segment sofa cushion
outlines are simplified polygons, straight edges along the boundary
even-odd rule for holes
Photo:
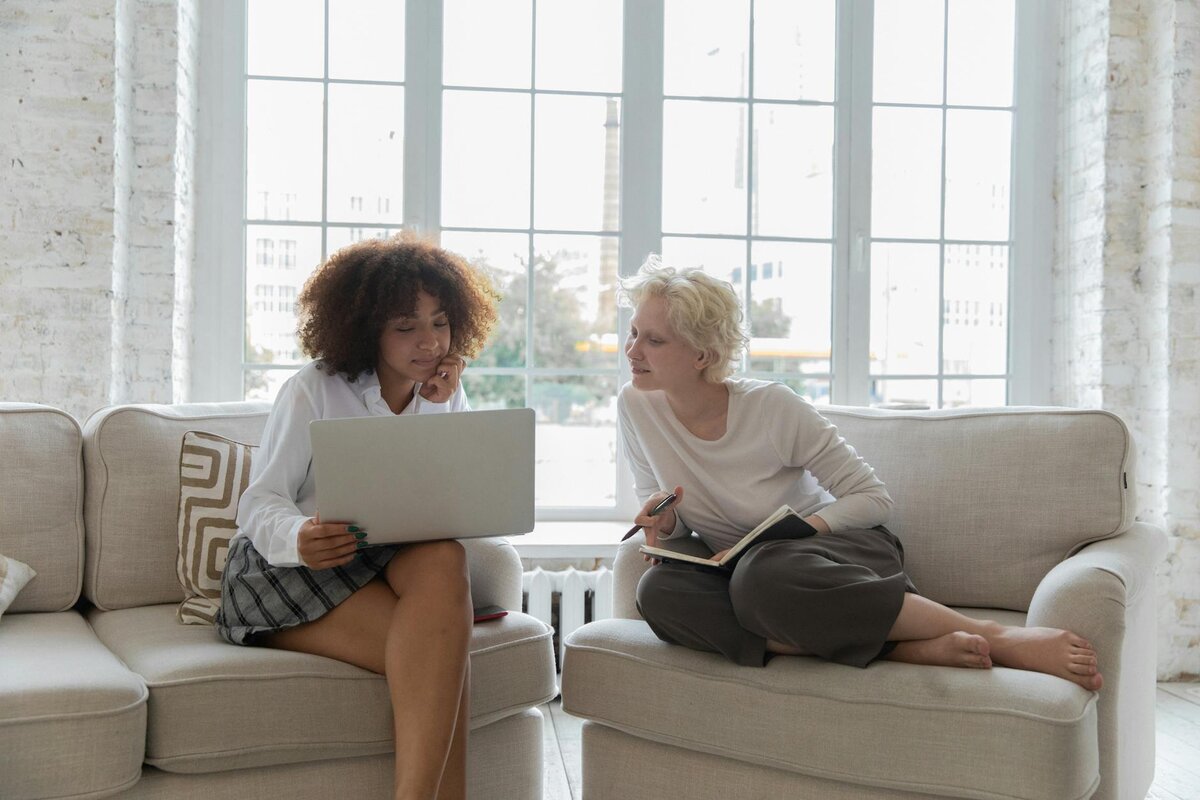
[[[64,611],[72,607],[80,595],[84,560],[82,435],[78,423],[65,412],[42,405],[0,402],[0,518],[0,552],[31,566],[37,574],[16,599],[9,612]]]
[[[1132,525],[1134,510],[1133,450],[1128,430],[1120,418],[1108,412],[1054,408],[963,409],[920,412],[894,412],[857,408],[833,407],[821,410],[885,482],[895,504],[888,526],[904,544],[907,570],[920,592],[945,604],[1026,610],[1039,582],[1052,567],[1089,542],[1116,535]]]
[[[241,647],[224,643],[212,627],[178,625],[172,604],[112,611],[93,611],[89,617],[100,639],[148,684],[150,695],[146,762],[170,772],[207,772],[387,752],[392,748],[392,716],[385,678],[346,663],[311,655],[259,647]],[[476,625],[472,640],[472,727],[478,727],[549,700],[556,692],[550,628],[525,614],[511,613],[500,620]]]
[[[177,618],[183,624],[212,624],[220,607],[222,578],[230,541],[237,531],[236,517],[239,500],[249,481],[254,447],[206,432],[192,431],[185,434],[181,445],[179,471],[180,482],[178,514],[178,576],[186,596],[177,609]]]
[[[87,490],[85,504],[87,547],[84,593],[99,608],[112,609],[181,601],[184,596],[176,572],[178,545],[179,454],[182,438],[187,431],[202,430],[250,444],[257,444],[271,405],[259,402],[116,406],[99,411],[86,422],[83,432]]]
[[[145,740],[147,691],[142,679],[128,670],[99,640],[83,618],[75,611],[55,613],[6,614],[0,621],[0,758],[0,798],[103,797],[133,784],[140,776]]]
[[[642,621],[612,619],[585,625],[568,638],[563,674],[563,708],[568,712],[645,739],[826,779],[944,796],[978,797],[975,786],[989,786],[991,797],[1063,799],[1086,797],[1099,781],[1096,695],[1058,677],[1013,669],[970,670],[879,661],[862,670],[809,658],[775,657],[763,669],[740,668],[719,656],[662,643]]]

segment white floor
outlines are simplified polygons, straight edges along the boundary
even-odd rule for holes
[[[1157,692],[1156,742],[1157,748],[1155,780],[1147,800],[1200,800],[1200,683],[1160,683]],[[548,800],[581,800],[581,721],[563,712],[557,699],[541,708],[546,721],[544,747],[546,769],[544,797]]]

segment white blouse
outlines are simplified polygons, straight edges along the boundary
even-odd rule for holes
[[[311,467],[312,457],[309,422],[320,419],[393,415],[382,396],[377,374],[362,374],[352,383],[341,373],[329,375],[314,361],[302,368],[282,386],[266,423],[260,446],[253,459],[250,482],[239,503],[237,515],[238,536],[247,536],[261,555],[273,566],[290,567],[302,565],[298,550],[298,534],[302,524],[317,513],[315,480]],[[420,396],[418,383],[412,401],[399,413],[418,414],[469,411],[469,404],[461,384],[449,400],[443,403],[431,403]]]

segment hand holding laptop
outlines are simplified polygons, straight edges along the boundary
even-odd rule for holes
[[[302,564],[312,570],[320,570],[348,564],[352,560],[359,549],[366,546],[366,531],[358,526],[341,523],[322,523],[319,515],[303,523],[298,534],[298,551]]]

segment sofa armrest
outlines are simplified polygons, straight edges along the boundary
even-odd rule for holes
[[[1144,797],[1153,779],[1155,763],[1156,615],[1155,573],[1167,551],[1166,537],[1159,528],[1138,522],[1121,535],[1087,545],[1046,574],[1036,590],[1029,609],[1027,625],[1066,628],[1089,640],[1096,650],[1105,683],[1099,693],[1097,729],[1102,783],[1093,800]]]
[[[499,537],[460,540],[466,551],[471,582],[472,601],[474,606],[497,605],[509,610],[520,611],[522,607],[522,565],[516,549],[506,538]]]
[[[641,577],[650,566],[641,553],[640,548],[645,542],[644,534],[640,532],[621,544],[614,559],[613,602],[613,617],[620,619],[643,619],[636,608],[636,587]]]
[[[1043,578],[1031,601],[1027,621],[1030,626],[1047,626],[1069,629],[1090,640],[1102,654],[1113,645],[1119,648],[1123,631],[1110,628],[1113,619],[1123,619],[1126,608],[1132,607],[1148,592],[1153,592],[1155,571],[1165,556],[1167,547],[1165,535],[1159,528],[1143,523],[1135,523],[1129,530],[1117,536],[1089,544],[1060,563]]]

